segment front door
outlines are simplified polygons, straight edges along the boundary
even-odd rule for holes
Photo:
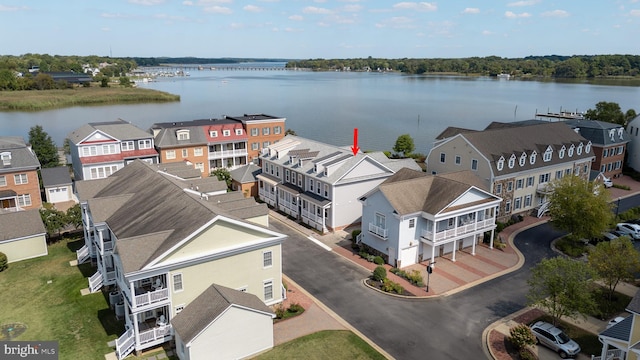
[[[389,247],[388,250],[389,264],[395,267],[397,265],[396,262],[396,251],[394,247]]]

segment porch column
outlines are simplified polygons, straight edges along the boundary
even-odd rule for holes
[[[492,229],[491,231],[490,244],[489,248],[492,249],[493,249],[493,245],[495,233],[494,234],[495,230],[496,229]]]
[[[475,256],[475,252],[476,244],[479,238],[478,235],[474,235],[474,240],[472,244],[472,251],[471,255],[474,256]]]
[[[452,261],[454,262],[456,261],[455,257],[457,249],[457,240],[454,240],[453,243],[452,257]]]
[[[131,305],[132,307],[136,307],[136,296],[134,282],[129,282],[130,293],[131,301]]]
[[[606,342],[604,342],[601,353],[601,359],[606,359],[606,355],[608,351],[609,344]]]
[[[135,342],[135,348],[138,349],[140,343],[140,339],[138,321],[138,316],[141,314],[137,313],[139,314],[134,314],[133,319],[134,330]]]
[[[434,245],[432,245],[431,248],[431,257],[430,261],[432,268],[435,267],[435,250],[436,246]]]

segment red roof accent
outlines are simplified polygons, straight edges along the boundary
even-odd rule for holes
[[[236,124],[225,124],[205,126],[202,127],[203,130],[208,143],[223,143],[237,141],[239,140],[244,141],[248,141],[248,136],[241,123]],[[210,131],[218,131],[218,137],[209,137]],[[230,136],[223,136],[223,130],[230,130]],[[243,135],[236,135],[235,130],[237,129],[242,129]]]
[[[118,154],[102,155],[86,157],[81,157],[79,161],[83,164],[90,164],[111,162],[122,161],[126,159],[145,157],[152,156],[158,156],[157,150],[153,149],[142,149],[144,150],[126,151]]]

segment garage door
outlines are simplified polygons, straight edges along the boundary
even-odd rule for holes
[[[401,266],[404,267],[417,263],[418,245],[417,245],[403,249],[401,249],[399,258],[401,261]]]
[[[49,189],[49,198],[50,202],[55,203],[67,201],[69,200],[69,195],[66,187],[62,188],[55,188]]]

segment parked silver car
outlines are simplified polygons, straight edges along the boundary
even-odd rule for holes
[[[640,225],[632,223],[618,223],[616,226],[616,230],[625,234],[629,236],[635,240],[639,240],[640,238]]]
[[[557,352],[560,356],[562,358],[572,357],[576,355],[581,351],[580,346],[566,335],[563,331],[549,323],[541,321],[539,321],[531,326],[531,330],[536,337],[539,344],[541,344]]]

